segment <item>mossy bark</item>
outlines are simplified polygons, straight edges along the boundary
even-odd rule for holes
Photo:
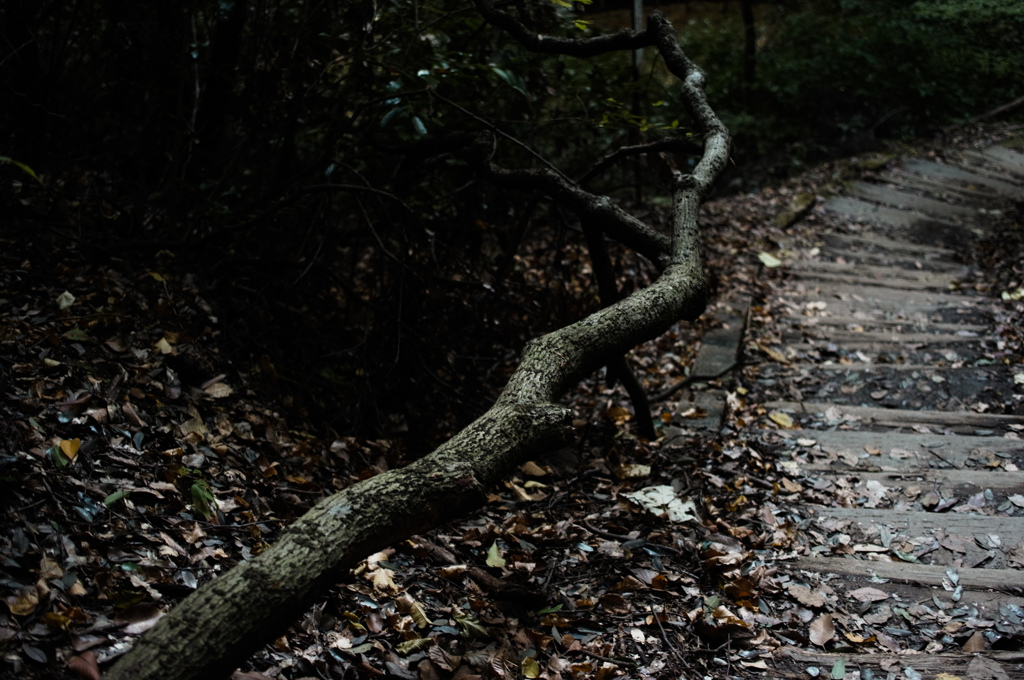
[[[705,101],[703,73],[683,55],[669,21],[655,12],[643,34],[626,32],[612,41],[617,49],[654,45],[682,84],[682,99],[704,140],[703,154],[692,175],[677,175],[674,182],[672,236],[665,236],[614,206],[607,197],[591,195],[556,171],[507,171],[493,165],[484,143],[475,160],[490,179],[499,184],[539,188],[609,234],[629,243],[664,268],[655,283],[569,326],[529,342],[519,366],[493,407],[433,453],[406,467],[371,478],[322,500],[285,532],[272,547],[200,588],[167,614],[115,664],[105,677],[118,680],[177,680],[225,677],[255,649],[281,632],[331,584],[345,578],[347,570],[373,552],[399,540],[469,512],[486,502],[486,490],[524,461],[572,441],[571,412],[554,401],[592,372],[644,341],[655,338],[681,319],[695,320],[705,308],[707,292],[699,255],[698,207],[728,159],[729,134]],[[539,41],[547,51],[588,54],[608,48],[603,38],[594,41]],[[522,30],[484,0],[475,0],[485,19],[517,35]]]

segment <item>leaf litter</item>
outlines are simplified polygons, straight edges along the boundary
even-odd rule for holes
[[[798,399],[822,388],[813,375],[791,383],[800,394],[774,394],[783,381],[766,371],[737,384],[711,379],[706,387],[730,390],[730,425],[716,438],[691,427],[697,408],[672,397],[656,405],[659,439],[644,442],[633,433],[635,414],[624,392],[594,378],[569,395],[582,433],[577,445],[525,465],[477,514],[369,557],[283,635],[254,655],[236,678],[362,677],[459,678],[765,677],[777,668],[776,653],[787,648],[818,648],[876,655],[1019,648],[1024,609],[1009,604],[993,619],[958,599],[958,571],[947,574],[943,591],[927,601],[896,599],[868,584],[853,584],[827,573],[777,568],[798,557],[826,554],[877,555],[892,563],[920,561],[939,548],[961,555],[963,567],[995,560],[1024,566],[1024,548],[995,535],[914,534],[817,521],[794,509],[810,503],[968,513],[1020,512],[1020,497],[981,492],[964,499],[910,480],[888,483],[851,474],[827,480],[808,471],[808,466],[838,460],[900,460],[898,448],[834,452],[807,435],[792,440],[789,430],[858,429],[860,423],[840,413],[811,416],[766,410],[759,405],[779,395]],[[177,266],[131,274],[114,266],[65,266],[44,274],[46,257],[3,249],[2,418],[5,513],[0,544],[5,611],[0,614],[6,668],[24,678],[59,668],[92,679],[181,598],[229,567],[262,552],[281,529],[324,495],[378,472],[400,457],[400,442],[349,438],[282,415],[283,409],[218,352],[222,318],[191,274]],[[777,320],[789,311],[761,270],[781,271],[792,258],[816,257],[812,234],[832,219],[817,210],[780,228],[771,220],[801,196],[821,191],[836,168],[829,168],[754,195],[717,201],[703,208],[709,263],[720,291],[745,291],[756,298],[748,357],[769,357],[785,370],[820,349],[784,350],[791,346]],[[706,322],[676,328],[631,353],[649,392],[657,393],[685,378]],[[872,356],[854,354],[836,357],[850,368],[842,385],[884,403],[910,387],[857,369]],[[962,468],[1008,470],[1022,461],[978,448]],[[809,676],[855,677],[843,659]],[[892,672],[915,678],[913,665],[893,662]],[[939,386],[926,370],[909,380]],[[1020,338],[1006,330],[1007,353]],[[799,313],[827,310],[825,301]]]

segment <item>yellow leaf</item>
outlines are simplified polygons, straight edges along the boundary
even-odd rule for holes
[[[794,424],[792,419],[788,414],[781,412],[774,412],[768,415],[770,419],[782,428],[787,429],[794,429]]]
[[[78,437],[72,440],[62,440],[60,443],[60,449],[69,460],[69,461],[73,461],[77,455],[81,445],[81,441]]]
[[[30,587],[20,589],[17,594],[5,597],[7,605],[13,615],[28,616],[34,612],[39,603],[39,599],[36,590]]]
[[[946,673],[939,673],[935,678],[935,680],[961,680],[961,677]]]
[[[173,348],[169,342],[165,338],[161,338],[155,345],[156,349],[162,354],[170,354],[173,352]]]
[[[405,656],[417,651],[420,651],[429,647],[433,644],[433,640],[430,638],[415,638],[417,639],[408,640],[397,645],[396,652],[400,655]]]
[[[773,268],[780,267],[783,262],[771,254],[762,251],[758,254],[758,258],[766,267]]]
[[[535,659],[530,657],[525,657],[522,662],[522,673],[523,677],[532,679],[540,677],[540,669],[539,665]]]
[[[745,495],[740,495],[731,501],[726,504],[727,509],[731,512],[736,512],[740,508],[747,504],[748,500]]]

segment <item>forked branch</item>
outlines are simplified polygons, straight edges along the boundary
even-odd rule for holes
[[[683,99],[705,144],[694,174],[680,176],[673,182],[673,213],[669,257],[663,249],[668,238],[652,239],[635,224],[607,207],[595,212],[632,234],[641,233],[659,243],[654,256],[662,258],[667,267],[653,284],[571,325],[531,341],[524,350],[521,363],[493,407],[433,453],[406,467],[369,478],[321,501],[283,533],[271,548],[199,588],[158,622],[106,675],[117,680],[172,680],[225,677],[255,649],[284,630],[333,583],[349,577],[347,571],[367,555],[397,541],[474,510],[486,501],[486,490],[524,461],[567,443],[572,436],[570,411],[555,401],[594,370],[620,357],[637,344],[658,336],[680,319],[696,319],[706,306],[706,287],[698,252],[697,208],[728,159],[729,136],[703,96],[704,75],[683,54],[667,19],[655,13],[645,33],[589,43],[578,55],[594,54],[593,49],[633,49],[638,43],[655,45],[683,86]],[[558,184],[557,175],[494,169],[493,178],[550,185],[557,199],[580,204],[590,201],[576,185]],[[487,19],[513,33],[519,29],[493,17],[493,8],[484,0],[476,0]],[[554,43],[562,53],[570,53],[564,43],[525,37],[545,48]]]

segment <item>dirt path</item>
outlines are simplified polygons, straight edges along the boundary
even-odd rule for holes
[[[1015,651],[1024,632],[1024,421],[1015,393],[1024,381],[1024,365],[1000,354],[1001,341],[993,320],[993,300],[958,285],[966,272],[956,256],[997,217],[1024,200],[1024,154],[997,146],[947,157],[945,163],[913,158],[845,186],[844,195],[827,200],[824,209],[842,218],[810,248],[794,247],[771,275],[778,282],[766,306],[774,310],[775,330],[758,326],[756,308],[747,337],[746,354],[765,360],[745,370],[744,381],[763,400],[738,421],[740,435],[774,445],[785,483],[760,515],[776,538],[765,550],[767,567],[777,569],[778,592],[762,598],[760,613],[779,638],[791,642],[771,654],[769,675],[780,677],[885,678],[1024,678],[1024,653]]]

